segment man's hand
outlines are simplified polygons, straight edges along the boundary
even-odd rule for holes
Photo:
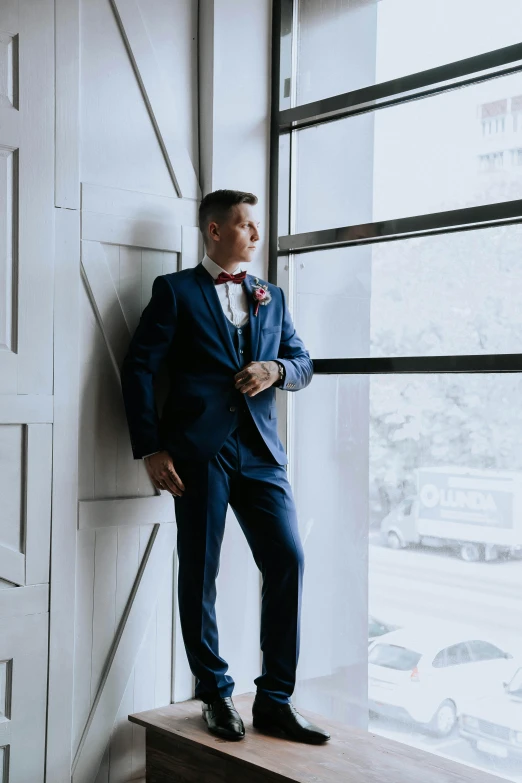
[[[240,371],[235,377],[235,387],[241,392],[251,397],[268,388],[278,381],[279,375],[278,364],[274,361],[268,361],[264,362],[252,362]]]
[[[149,475],[155,487],[159,489],[165,489],[175,496],[181,497],[185,488],[183,483],[175,470],[172,459],[168,451],[164,450],[145,458],[145,464]]]

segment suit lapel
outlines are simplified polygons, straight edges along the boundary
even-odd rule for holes
[[[212,277],[200,263],[196,268],[197,278],[205,299],[211,312],[219,332],[222,338],[222,343],[228,351],[236,367],[240,368],[240,364],[238,358],[236,350],[233,344],[229,329],[226,322],[226,317],[223,311],[222,306],[216,291],[215,283]]]
[[[257,361],[259,353],[260,322],[262,317],[262,313],[265,308],[260,305],[257,316],[254,315],[255,309],[255,303],[253,297],[253,293],[254,279],[252,275],[247,274],[244,283],[247,293],[251,331],[251,351],[252,361]]]

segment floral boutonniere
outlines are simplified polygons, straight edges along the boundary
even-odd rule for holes
[[[258,278],[255,278],[255,284],[253,287],[253,298],[256,305],[254,312],[254,315],[257,316],[258,314],[259,305],[268,305],[271,300],[271,295],[268,290],[268,285],[260,283]]]

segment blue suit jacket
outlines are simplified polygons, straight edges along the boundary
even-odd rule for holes
[[[234,386],[234,377],[241,367],[211,274],[200,264],[195,268],[156,277],[152,290],[152,298],[144,310],[122,366],[121,376],[124,401],[134,457],[139,458],[154,451],[167,449],[174,459],[209,459],[217,454],[230,432],[232,422],[230,409],[237,393]],[[294,392],[308,385],[312,379],[313,367],[309,354],[295,331],[282,289],[268,283],[272,301],[260,308],[254,317],[253,276],[248,274],[245,280],[250,310],[252,361],[263,361],[277,359],[285,365],[286,375],[283,389]],[[274,386],[245,399],[264,441],[279,464],[287,464],[286,453],[278,437]],[[153,380],[164,361],[168,369],[169,389],[160,418],[157,413]]]

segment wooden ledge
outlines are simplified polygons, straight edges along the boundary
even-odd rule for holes
[[[210,735],[201,716],[201,702],[193,700],[130,715],[129,720],[146,728],[147,783],[170,783],[174,780],[183,783],[273,783],[284,781],[296,783],[409,783],[501,783],[502,779],[418,749],[302,711],[307,717],[327,729],[332,740],[320,746],[306,745],[264,735],[253,728],[251,718],[252,693],[234,698],[234,702],[245,723],[246,738],[238,742],[230,742]]]

